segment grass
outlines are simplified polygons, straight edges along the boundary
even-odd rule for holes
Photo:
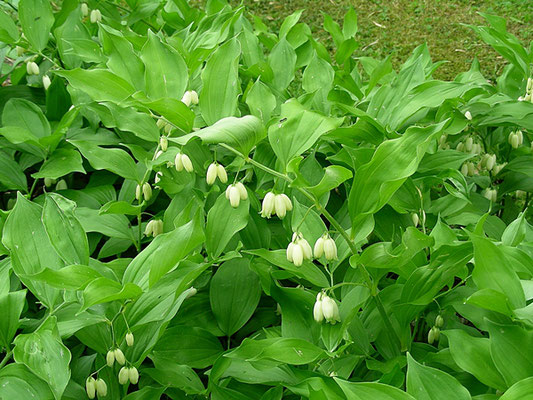
[[[314,35],[331,47],[329,36],[322,28],[322,12],[330,15],[337,21],[341,23],[345,13],[351,5],[358,13],[359,28],[358,39],[361,45],[355,56],[369,56],[382,59],[391,54],[393,66],[397,67],[403,63],[415,47],[426,41],[434,61],[447,60],[435,73],[435,77],[441,79],[452,79],[459,73],[468,69],[475,56],[480,60],[485,76],[490,79],[497,76],[505,64],[505,60],[478,38],[474,32],[463,24],[485,25],[484,20],[477,12],[482,12],[500,15],[508,20],[508,29],[528,46],[533,39],[533,1],[520,0],[344,0],[243,0],[249,12],[260,17],[274,28],[278,28],[286,16],[299,9],[304,9],[302,20],[310,25]],[[232,5],[238,5],[241,1],[231,1]]]

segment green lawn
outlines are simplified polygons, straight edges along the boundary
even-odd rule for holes
[[[249,11],[274,26],[279,26],[284,18],[296,10],[305,9],[302,19],[311,26],[314,34],[329,44],[329,37],[322,27],[322,13],[327,13],[340,22],[349,6],[353,6],[358,12],[360,49],[356,52],[356,56],[368,56],[383,58],[390,55],[395,66],[400,65],[417,45],[426,42],[435,61],[444,60],[450,61],[438,69],[434,76],[440,78],[451,79],[458,73],[467,69],[476,55],[480,61],[487,79],[495,77],[504,64],[504,60],[488,46],[483,43],[465,24],[483,24],[484,19],[477,12],[497,14],[508,19],[508,29],[524,42],[529,43],[533,38],[533,1],[519,0],[390,0],[243,0]],[[232,1],[232,5],[238,5],[241,1]]]

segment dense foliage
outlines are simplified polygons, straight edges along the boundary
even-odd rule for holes
[[[357,56],[357,17],[351,9],[340,26],[325,14],[324,27],[337,47],[331,52],[313,38],[307,25],[299,23],[300,11],[286,18],[276,34],[242,8],[232,9],[221,0],[208,0],[205,11],[192,7],[184,0],[66,1],[18,0],[0,7],[1,74],[0,103],[0,349],[0,399],[166,398],[258,399],[524,399],[533,397],[533,233],[529,203],[533,187],[532,51],[507,32],[504,19],[484,14],[488,25],[470,27],[510,63],[495,83],[484,79],[476,62],[452,82],[432,79],[436,67],[422,44],[397,72],[389,62]]]

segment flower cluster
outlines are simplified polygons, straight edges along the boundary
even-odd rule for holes
[[[513,149],[517,149],[519,147],[523,144],[523,135],[522,131],[518,130],[510,133],[508,137],[508,141],[511,145]]]
[[[434,325],[430,330],[428,333],[428,344],[433,344],[436,340],[438,343],[440,336],[440,328],[442,328],[444,324],[444,320],[442,316],[441,315],[437,315]]]
[[[230,203],[233,208],[237,208],[239,205],[241,200],[245,200],[248,198],[248,194],[246,188],[240,181],[236,183],[228,186],[225,193],[226,198],[230,201]]]
[[[104,380],[99,378],[95,380],[92,376],[86,379],[86,389],[87,395],[89,399],[94,399],[97,393],[99,397],[103,397],[107,396],[107,386]]]
[[[291,211],[293,208],[292,202],[288,196],[284,194],[275,194],[272,192],[268,192],[265,196],[263,200],[261,214],[262,217],[270,218],[272,215],[276,215],[280,218],[285,218],[287,211]]]
[[[323,292],[319,292],[317,295],[313,310],[313,316],[316,322],[321,323],[325,319],[329,323],[334,324],[341,321],[339,310],[337,304],[334,299],[328,296]]]
[[[151,236],[155,237],[164,232],[164,225],[162,220],[156,219],[151,219],[147,224],[144,232],[145,236]]]
[[[228,179],[227,173],[223,165],[217,163],[214,163],[210,164],[207,170],[206,179],[208,185],[213,185],[217,178],[217,176],[221,183],[227,183]]]
[[[316,241],[313,251],[315,258],[320,258],[323,254],[327,260],[329,261],[337,259],[337,248],[334,240],[330,237],[327,232]]]
[[[192,163],[190,159],[187,155],[180,152],[176,154],[175,161],[175,167],[178,172],[185,170],[185,171],[190,172],[189,173],[194,171],[194,169]]]
[[[292,241],[289,244],[287,248],[286,254],[288,261],[292,262],[296,266],[301,266],[304,260],[310,260],[312,257],[312,250],[308,242],[304,239],[302,234],[295,232],[292,237]]]

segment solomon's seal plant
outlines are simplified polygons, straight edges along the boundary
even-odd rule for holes
[[[509,62],[494,82],[487,81],[477,60],[451,82],[434,79],[441,60],[432,60],[427,47],[421,43],[397,71],[389,61],[362,57],[365,37],[358,32],[356,10],[348,9],[340,22],[324,14],[324,30],[330,37],[326,46],[301,19],[302,10],[286,17],[274,32],[259,18],[224,0],[207,0],[203,9],[183,0],[142,1],[10,0],[0,4],[0,399],[207,399],[465,399],[528,399],[533,392],[532,229],[533,158],[532,47],[508,33],[503,19],[484,13],[485,25],[469,27]]]

